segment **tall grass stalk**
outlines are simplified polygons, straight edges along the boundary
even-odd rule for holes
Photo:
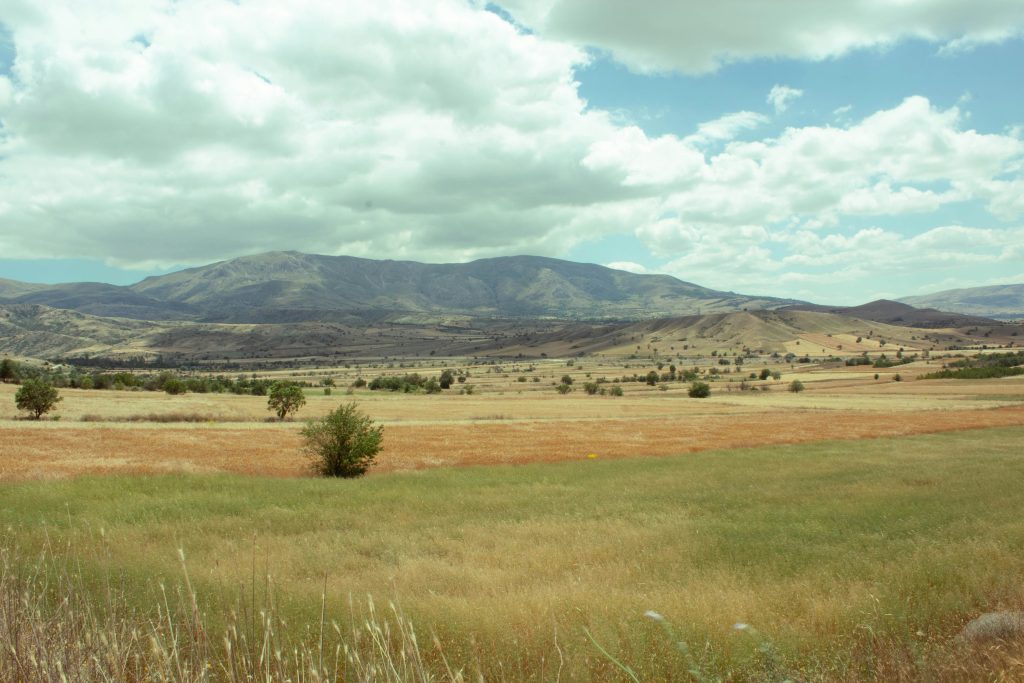
[[[280,681],[319,683],[334,681],[405,683],[464,682],[463,672],[452,667],[442,653],[427,661],[413,625],[393,603],[383,614],[368,596],[364,619],[351,618],[345,628],[330,618],[324,593],[319,623],[300,629],[284,620],[269,589],[262,605],[239,598],[218,638],[213,636],[190,580],[182,552],[182,583],[174,588],[160,585],[160,598],[147,608],[132,607],[123,584],[111,575],[104,575],[101,601],[71,556],[49,546],[32,559],[19,555],[17,547],[0,547],[0,680],[24,683],[208,683],[242,683]],[[350,614],[357,612],[350,597]]]

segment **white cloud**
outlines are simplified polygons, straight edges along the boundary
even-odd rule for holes
[[[699,124],[697,132],[687,137],[685,141],[692,144],[699,145],[715,142],[733,140],[737,135],[746,130],[752,130],[768,122],[769,118],[759,113],[748,111],[741,111],[723,115],[716,119]]]
[[[1021,234],[993,229],[991,233],[928,232],[906,252],[907,235],[844,229],[847,217],[925,215],[953,202],[975,202],[1007,222],[1024,216],[1024,144],[1017,133],[988,134],[969,129],[961,107],[942,109],[917,96],[844,125],[806,126],[755,139],[768,117],[746,110],[701,123],[692,134],[652,136],[582,102],[573,73],[589,59],[582,50],[544,36],[525,34],[493,14],[457,0],[426,4],[396,0],[340,6],[327,0],[305,0],[297,9],[267,0],[213,4],[196,1],[82,4],[69,2],[15,5],[5,20],[12,29],[18,57],[11,79],[0,78],[0,251],[6,258],[59,257],[96,258],[124,266],[195,263],[273,249],[446,261],[515,253],[561,255],[572,245],[613,233],[633,232],[678,275],[723,289],[777,288],[784,282],[815,283],[822,263],[832,264],[841,280],[874,270],[829,254],[861,255],[880,247],[924,268],[984,255],[1008,263],[1020,256]]]
[[[626,261],[621,261],[619,262],[615,262],[604,264],[609,268],[625,271],[637,274],[646,274],[648,271],[646,267],[638,263]]]
[[[787,109],[790,102],[803,96],[803,90],[797,89],[787,86],[775,84],[771,89],[766,101],[772,105],[777,114],[782,113]]]
[[[965,50],[983,43],[1001,42],[1024,33],[1024,4],[1002,0],[919,0],[896,2],[873,0],[846,0],[837,3],[818,0],[774,0],[768,3],[745,0],[720,0],[710,3],[651,0],[640,12],[633,4],[612,0],[499,0],[516,19],[545,36],[609,51],[615,59],[640,72],[678,71],[705,74],[725,64],[761,58],[789,58],[819,60],[840,56],[857,49],[886,47],[912,38],[939,44],[946,50]]]

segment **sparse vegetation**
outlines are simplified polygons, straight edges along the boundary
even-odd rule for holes
[[[304,449],[311,461],[314,471],[322,476],[350,478],[363,475],[372,464],[381,447],[383,427],[375,424],[373,420],[359,411],[354,402],[338,407],[323,418],[311,421],[303,428],[302,433],[305,442]]]
[[[276,413],[279,420],[284,421],[287,416],[296,412],[307,402],[302,388],[289,382],[276,382],[269,387],[267,407]]]
[[[62,400],[57,389],[44,381],[33,379],[26,379],[15,394],[15,402],[18,409],[29,412],[34,419],[39,419],[54,408],[58,402]]]
[[[711,393],[711,389],[709,383],[698,381],[694,381],[690,386],[688,390],[688,396],[692,398],[705,398],[709,397]]]

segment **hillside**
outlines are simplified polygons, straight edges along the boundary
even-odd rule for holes
[[[25,304],[0,306],[0,354],[51,359],[93,357],[121,359],[162,357],[169,362],[246,362],[264,359],[318,359],[340,363],[350,359],[456,356],[551,358],[595,354],[617,357],[671,357],[742,353],[746,351],[814,356],[846,356],[882,352],[933,350],[976,344],[1001,345],[1017,341],[1018,326],[996,323],[986,327],[934,330],[884,324],[833,313],[791,310],[736,312],[629,322],[604,323],[589,321],[469,319],[411,324],[386,321],[355,324],[321,321],[274,324],[205,323],[186,321],[153,322],[92,316],[72,311]]]
[[[994,324],[992,319],[942,311],[931,308],[919,308],[900,302],[882,299],[857,306],[849,307],[834,307],[811,304],[796,304],[779,310],[797,310],[833,313],[860,319],[902,326],[922,328],[954,328]]]
[[[947,290],[926,295],[900,298],[901,302],[918,307],[929,307],[966,314],[1004,319],[1024,318],[1024,284],[1008,284],[1003,285]]]
[[[344,315],[362,319],[409,313],[487,317],[583,319],[639,319],[691,313],[774,307],[792,302],[712,290],[665,275],[638,275],[601,266],[539,257],[522,256],[485,259],[462,264],[428,264],[405,261],[381,261],[342,256],[321,256],[287,252],[277,252],[244,257],[147,279],[131,287],[134,292],[163,301],[184,304],[201,311],[204,319],[238,322],[275,322],[323,319],[344,319]]]
[[[486,259],[460,264],[439,264],[274,252],[229,260],[147,279],[129,287],[95,283],[42,285],[0,280],[0,304],[38,304],[100,316],[155,320],[185,320],[242,323],[274,323],[318,321],[354,324],[403,320],[441,320],[452,317],[583,320],[633,320],[690,314],[779,307],[796,302],[713,290],[665,275],[640,275],[596,265],[539,257],[521,256]]]

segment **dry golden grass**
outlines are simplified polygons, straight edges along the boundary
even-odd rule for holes
[[[374,471],[382,472],[423,469],[433,467],[563,461],[581,459],[593,453],[602,458],[673,455],[713,449],[920,434],[981,428],[1024,425],[1024,405],[984,410],[936,411],[833,411],[793,408],[789,410],[678,413],[674,416],[599,419],[485,420],[423,424],[394,423],[386,425],[384,447]],[[0,427],[0,481],[66,477],[84,474],[155,474],[171,472],[225,472],[279,476],[298,476],[306,474],[297,422],[277,423],[138,426],[134,424],[19,422]],[[709,406],[707,401],[671,401],[682,406]]]

